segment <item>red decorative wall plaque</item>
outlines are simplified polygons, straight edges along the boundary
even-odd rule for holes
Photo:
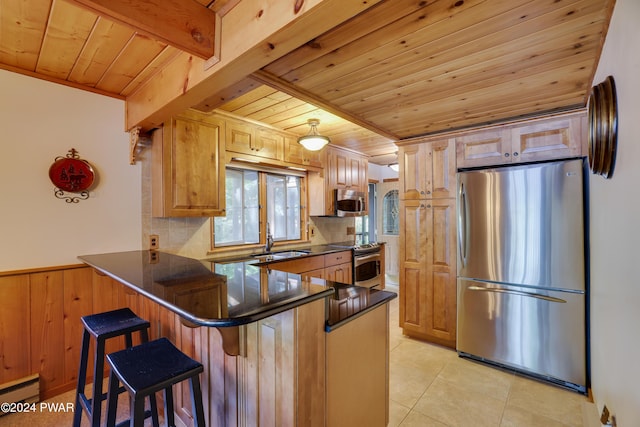
[[[54,191],[56,197],[64,199],[69,203],[76,203],[81,199],[86,199],[90,196],[87,190],[94,184],[95,175],[92,166],[86,161],[79,158],[76,150],[73,147],[69,152],[66,157],[57,157],[49,170],[49,175],[51,182],[57,187]],[[64,191],[74,193],[79,193],[79,196],[65,196]]]

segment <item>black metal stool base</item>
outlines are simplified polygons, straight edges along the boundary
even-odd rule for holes
[[[107,409],[107,427],[113,427],[115,423],[118,390],[121,382],[131,395],[131,418],[134,426],[142,426],[145,418],[144,409],[145,397],[154,397],[156,392],[164,390],[165,410],[165,419],[168,426],[175,426],[172,385],[189,380],[193,410],[196,426],[205,426],[202,397],[199,380],[199,375],[203,370],[202,364],[190,358],[180,351],[166,337],[107,355],[107,360],[111,367],[111,373],[109,379],[109,385]]]

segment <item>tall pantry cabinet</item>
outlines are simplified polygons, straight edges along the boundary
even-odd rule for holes
[[[404,231],[400,235],[400,324],[405,334],[454,348],[456,340],[456,190],[456,159],[455,138],[419,141],[399,147],[400,178],[400,229]]]

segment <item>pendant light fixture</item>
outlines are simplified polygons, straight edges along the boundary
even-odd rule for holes
[[[319,151],[326,145],[330,142],[330,138],[318,134],[317,126],[319,125],[319,119],[309,119],[308,122],[310,129],[309,133],[306,135],[298,138],[298,143],[302,145],[305,148],[310,151]]]

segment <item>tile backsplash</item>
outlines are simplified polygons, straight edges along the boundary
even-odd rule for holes
[[[354,241],[356,236],[352,235],[347,235],[347,227],[353,227],[355,223],[355,218],[325,217],[310,217],[310,226],[315,228],[314,234],[311,238],[311,244],[316,245],[339,242]]]

